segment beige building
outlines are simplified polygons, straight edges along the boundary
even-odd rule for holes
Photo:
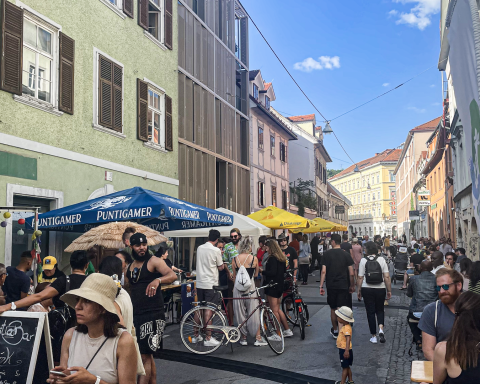
[[[265,83],[259,70],[249,71],[250,85],[249,89],[250,115],[250,132],[251,192],[250,196],[252,212],[257,211],[267,206],[272,205],[287,210],[289,206],[289,183],[288,146],[290,140],[297,140],[296,135],[275,115],[270,110],[270,103],[276,99],[272,83]]]
[[[427,150],[426,143],[436,128],[441,118],[438,117],[409,131],[396,167],[394,171],[396,196],[397,202],[397,216],[398,236],[405,234],[407,241],[411,241],[412,235],[410,229],[410,211],[416,211],[416,206],[414,192],[414,188],[421,176],[417,172],[417,163],[423,151]]]
[[[350,208],[352,205],[351,201],[347,198],[341,193],[329,182],[327,182],[328,204],[328,216],[323,217],[330,221],[338,224],[343,225],[348,227],[349,223],[348,213]]]

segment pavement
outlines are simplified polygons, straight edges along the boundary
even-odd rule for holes
[[[164,342],[164,349],[155,360],[157,368],[157,383],[194,384],[205,383],[214,384],[227,383],[242,384],[295,383],[329,384],[341,379],[341,370],[338,352],[335,342],[330,333],[330,309],[326,302],[326,296],[322,297],[319,293],[319,271],[315,271],[317,276],[309,277],[309,285],[300,287],[301,294],[308,306],[310,317],[305,340],[301,340],[298,328],[293,329],[294,337],[285,339],[285,352],[277,357],[269,347],[253,347],[254,338],[249,339],[249,346],[242,346],[237,343],[233,345],[233,349],[229,346],[223,346],[210,355],[196,355],[187,351],[180,338],[178,324],[166,327]],[[355,293],[353,300],[354,323],[352,340],[354,356],[352,369],[354,383],[359,384],[376,384],[409,383],[411,360],[423,360],[423,354],[412,348],[412,356],[408,354],[411,344],[412,336],[406,320],[409,300],[401,290],[399,282],[392,290],[393,296],[385,312],[385,331],[386,343],[371,344],[365,308],[363,302],[358,302]]]

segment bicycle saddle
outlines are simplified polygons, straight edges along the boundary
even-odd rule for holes
[[[223,291],[228,289],[228,286],[226,285],[222,286],[213,286],[212,288],[216,291]]]

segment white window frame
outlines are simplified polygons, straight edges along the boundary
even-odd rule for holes
[[[148,89],[156,93],[160,96],[160,111],[156,110],[160,113],[161,117],[160,122],[160,133],[164,132],[163,133],[163,145],[155,143],[152,141],[144,142],[144,146],[156,150],[160,152],[168,153],[165,148],[166,133],[165,128],[165,97],[166,93],[164,89],[146,78],[142,80],[148,83]],[[148,105],[148,112],[156,111]]]
[[[148,6],[152,5],[153,7],[157,9],[160,14],[158,20],[159,24],[158,28],[160,33],[160,40],[154,36],[147,30],[144,31],[144,35],[151,40],[161,48],[165,51],[167,49],[164,43],[165,36],[164,19],[165,12],[164,11],[164,0],[159,1],[160,5],[158,5],[152,0],[148,0]],[[147,24],[149,24],[149,20],[147,20]]]
[[[101,51],[95,47],[93,47],[93,116],[93,120],[92,127],[96,130],[105,133],[109,134],[118,138],[124,139],[127,137],[124,133],[124,117],[125,111],[124,107],[125,93],[125,70],[124,65],[107,54]],[[99,124],[99,105],[98,107],[99,99],[99,91],[98,93],[99,83],[98,75],[99,73],[99,56],[101,55],[110,60],[122,68],[122,132],[117,132],[110,128],[104,127]]]
[[[266,109],[268,109],[269,111],[270,107],[270,98],[267,96],[265,96],[265,105]]]
[[[254,99],[258,101],[259,95],[259,88],[254,82],[253,85],[253,95]]]
[[[113,4],[111,0],[98,0],[105,5],[120,17],[123,19],[127,18],[126,17],[125,13],[123,11],[123,0],[113,0],[114,2]]]

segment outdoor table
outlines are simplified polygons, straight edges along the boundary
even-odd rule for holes
[[[164,291],[173,289],[177,288],[181,288],[181,284],[176,285],[172,284],[168,284],[170,285],[163,285],[161,286],[161,290]]]
[[[411,381],[416,382],[433,383],[433,361],[412,361],[411,377]]]

